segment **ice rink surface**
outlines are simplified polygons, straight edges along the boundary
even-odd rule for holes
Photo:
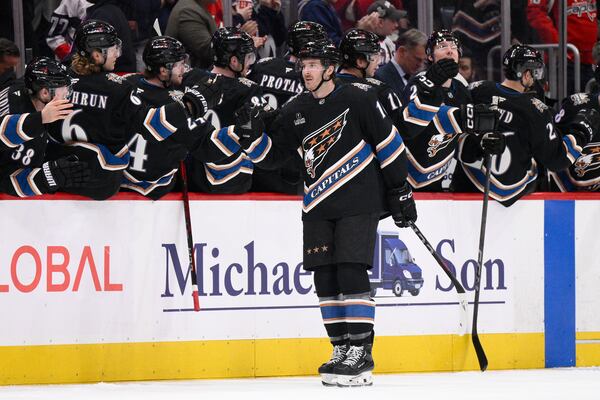
[[[529,400],[574,399],[579,400],[600,399],[600,368],[570,368],[564,369],[524,370],[474,372],[374,375],[374,386],[358,388],[323,387],[317,377],[245,379],[224,380],[160,381],[63,385],[13,386],[0,387],[0,399],[76,399],[81,400],[108,399],[131,400],[222,400],[267,399],[288,400],[345,399],[375,400],[396,399],[491,400],[495,399],[512,400],[525,399]]]

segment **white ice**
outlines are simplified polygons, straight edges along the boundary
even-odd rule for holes
[[[574,399],[579,400],[600,399],[600,368],[567,368],[565,369],[522,370],[475,372],[375,375],[375,382],[373,387],[351,388],[323,387],[317,377],[309,377],[178,381],[162,381],[61,385],[15,386],[0,387],[0,398],[13,400],[28,399],[92,400],[101,399],[136,400],[244,400],[248,399],[307,400],[359,399],[364,400],[402,399],[469,400],[518,400],[522,399],[533,400]]]

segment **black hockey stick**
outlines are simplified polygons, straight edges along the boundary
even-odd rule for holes
[[[459,296],[459,303],[462,313],[461,312],[460,325],[462,329],[467,326],[467,302],[465,289],[452,272],[441,257],[414,222],[409,222],[410,226],[415,233],[449,278],[453,284]],[[465,331],[461,331],[461,336],[463,333]]]
[[[185,165],[183,161],[180,161],[180,171],[182,182],[182,195],[184,207],[184,212],[186,228],[189,260],[191,272],[192,289],[193,289],[192,295],[193,297],[194,309],[197,313],[200,309],[198,291],[196,267],[194,251],[194,244],[192,232],[191,218],[189,204],[189,199],[187,181],[187,174]]]
[[[490,184],[491,158],[490,154],[485,154],[485,166],[486,170],[485,181],[485,187],[483,197],[482,215],[481,220],[480,235],[478,253],[478,262],[475,283],[475,295],[473,311],[472,334],[472,342],[477,356],[481,371],[485,371],[488,365],[488,361],[477,332],[477,323],[479,303],[481,277],[482,269],[483,255],[487,217],[487,213],[489,198]]]

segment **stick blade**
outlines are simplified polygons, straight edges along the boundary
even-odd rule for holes
[[[482,371],[483,372],[487,369],[488,365],[488,360],[485,353],[478,335],[475,331],[472,335],[472,340],[473,344],[478,360],[481,372]]]

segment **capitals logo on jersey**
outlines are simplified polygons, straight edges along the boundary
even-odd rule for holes
[[[344,112],[323,126],[311,133],[303,140],[302,145],[304,156],[304,160],[306,169],[311,178],[315,178],[315,170],[322,162],[324,158],[333,145],[340,139],[342,131],[346,125],[346,117],[349,110],[347,108]]]
[[[449,145],[452,140],[456,137],[456,134],[450,133],[442,134],[444,133],[440,133],[432,136],[429,141],[427,151],[430,158],[435,157],[438,152]]]
[[[594,143],[594,144],[586,146],[583,150],[581,155],[574,164],[576,175],[582,178],[587,172],[598,169],[600,168],[600,143]]]

